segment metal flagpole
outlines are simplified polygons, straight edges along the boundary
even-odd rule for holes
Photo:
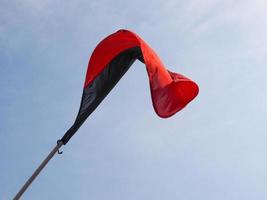
[[[49,154],[43,161],[40,165],[34,172],[31,176],[25,183],[20,190],[13,199],[14,200],[18,200],[20,198],[30,185],[35,179],[42,170],[50,160],[55,154],[57,151],[59,154],[63,153],[59,151],[60,148],[63,144],[64,143],[60,140],[58,140],[57,144]]]

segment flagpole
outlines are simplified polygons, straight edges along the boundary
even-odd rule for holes
[[[59,151],[60,148],[63,144],[64,143],[60,140],[58,140],[57,144],[48,155],[39,166],[34,172],[31,176],[25,183],[13,199],[14,200],[18,200],[20,198],[30,185],[35,179],[42,170],[50,160],[55,154],[57,151],[59,154],[63,153]]]

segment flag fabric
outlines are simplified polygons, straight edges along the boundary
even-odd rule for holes
[[[61,139],[61,140],[65,145],[87,118],[97,107],[108,94],[130,67],[137,59],[145,64],[149,80],[151,96],[154,109],[158,116],[165,118],[170,117],[182,109],[197,96],[199,89],[196,83],[183,75],[169,71],[165,67],[158,56],[148,44],[136,34],[127,30],[120,30],[107,37],[99,43],[93,52],[89,61],[80,108],[78,114],[74,123]]]

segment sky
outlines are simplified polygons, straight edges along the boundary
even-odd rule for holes
[[[148,81],[144,65],[137,61],[103,102],[84,124],[66,146],[62,148],[64,154],[55,156],[25,193],[22,199],[101,200],[105,199],[116,200],[120,199],[129,200],[144,199],[165,200],[244,200],[267,199],[267,149],[266,145],[267,83],[267,2],[263,0],[239,0],[235,1],[203,0],[157,0],[153,1],[83,0],[72,1],[54,0],[1,0],[0,7],[0,199],[12,199],[27,179],[72,124],[76,116],[80,102],[87,64],[91,53],[100,40],[119,29],[128,29],[134,31],[150,44],[170,70],[186,75],[198,83],[200,92],[196,99],[180,112],[168,119],[161,119],[154,112],[150,96]]]

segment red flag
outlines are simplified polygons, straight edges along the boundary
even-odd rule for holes
[[[127,30],[120,30],[107,37],[98,44],[91,56],[88,66],[80,108],[76,119],[73,125],[66,133],[61,140],[65,145],[86,119],[96,108],[117,83],[120,79],[127,71],[132,64],[137,59],[145,64],[148,75],[152,100],[155,111],[161,118],[166,118],[171,116],[183,108],[197,96],[199,90],[197,84],[183,75],[168,71],[158,56],[148,44],[136,34]]]

